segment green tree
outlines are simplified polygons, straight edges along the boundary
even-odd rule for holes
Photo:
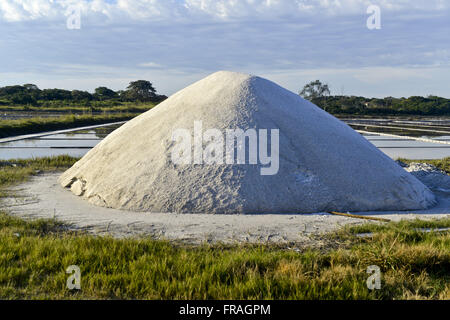
[[[41,94],[41,98],[44,100],[50,101],[59,100],[71,100],[72,98],[72,92],[67,90],[59,89],[54,88],[56,89],[46,89],[42,90]]]
[[[10,97],[11,101],[15,104],[24,105],[29,105],[27,104],[35,105],[36,103],[36,101],[31,95],[22,93],[16,93]]]
[[[33,91],[31,90],[39,91],[39,89],[37,85],[33,84],[24,84],[23,86],[26,90]]]
[[[0,88],[0,96],[5,96],[5,97],[20,93],[24,93],[25,89],[26,90],[23,86],[19,85],[15,85],[11,86],[8,86]]]
[[[151,82],[144,80],[138,80],[136,81],[130,82],[129,86],[127,87],[127,91],[124,93],[127,99],[133,100],[144,101],[152,101],[156,99],[157,97],[156,91]]]
[[[318,80],[311,82],[304,86],[302,90],[299,94],[304,98],[311,101],[312,100],[324,97],[330,95],[330,91],[328,85],[326,84],[322,84],[322,82]]]
[[[106,87],[99,87],[95,89],[95,92],[94,97],[99,100],[107,100],[117,98],[118,96],[116,92]]]
[[[72,90],[71,92],[72,100],[77,101],[88,101],[92,100],[93,97],[92,96],[89,92],[85,91],[77,90]]]

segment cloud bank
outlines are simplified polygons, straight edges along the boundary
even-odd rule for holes
[[[329,82],[335,93],[382,96],[403,96],[432,93],[450,97],[450,92],[447,85],[450,81],[450,45],[447,38],[450,33],[450,1],[438,0],[229,0],[0,0],[0,85],[34,82],[44,87],[61,87],[93,90],[96,86],[107,85],[117,90],[126,87],[127,82],[141,78],[151,80],[162,93],[171,94],[189,83],[217,70],[233,70],[268,76],[295,92],[308,81],[319,79]],[[367,9],[370,4],[380,5],[382,28],[378,30],[367,30]],[[67,30],[66,23],[73,6],[80,7],[81,30]]]
[[[4,20],[9,22],[42,19],[55,19],[64,15],[68,7],[75,5],[80,6],[83,15],[106,19],[114,21],[125,19],[135,21],[153,19],[157,21],[169,19],[212,19],[217,20],[250,19],[262,19],[286,17],[298,17],[314,15],[347,15],[362,14],[370,4],[376,4],[384,10],[391,12],[400,11],[422,11],[426,12],[448,10],[450,6],[449,1],[441,0],[381,0],[377,1],[361,0],[114,0],[1,0],[0,5],[0,17]]]

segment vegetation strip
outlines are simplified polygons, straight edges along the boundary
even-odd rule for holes
[[[393,126],[386,126],[380,125],[366,124],[352,123],[349,125],[354,126],[373,127],[379,128],[394,129],[407,130],[412,131],[429,132],[446,134],[450,134],[450,131],[435,130],[429,129],[422,129],[412,128]]]
[[[36,85],[32,84],[19,85],[0,87],[0,105],[9,106],[23,106],[27,108],[36,107],[76,107],[82,106],[91,108],[119,106],[130,102],[135,103],[156,103],[162,101],[168,97],[157,94],[156,90],[151,82],[144,80],[130,82],[126,90],[121,90],[116,92],[106,87],[96,87],[94,95],[86,91],[74,90],[70,91],[61,89],[39,89]]]
[[[59,130],[99,124],[106,124],[116,122],[126,121],[134,118],[138,114],[121,114],[117,115],[108,115],[96,116],[84,115],[80,116],[70,115],[61,117],[49,118],[37,118],[18,120],[4,120],[0,121],[0,138],[4,138],[13,136]]]
[[[450,111],[450,99],[434,96],[421,97],[419,96],[414,96],[407,98],[399,98],[387,97],[382,99],[378,98],[370,98],[350,96],[321,96],[316,95],[312,96],[304,96],[306,98],[326,111],[333,114],[352,115],[377,115],[385,117],[388,116],[410,115],[431,116],[441,115],[439,116],[449,115]]]
[[[106,104],[103,106],[92,107],[73,105],[68,105],[63,101],[51,107],[35,107],[27,105],[25,106],[0,106],[0,112],[3,112],[12,116],[16,114],[20,115],[21,114],[27,115],[28,114],[51,114],[58,115],[77,114],[84,115],[82,114],[96,115],[109,114],[132,113],[141,113],[147,111],[155,106],[155,103],[139,103],[123,102],[119,104],[110,106]]]

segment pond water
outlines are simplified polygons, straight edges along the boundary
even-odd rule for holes
[[[450,157],[450,145],[424,142],[406,139],[405,140],[398,138],[393,138],[386,136],[368,135],[364,135],[369,141],[390,157],[394,159],[400,158],[413,159],[440,159],[446,157]],[[432,139],[446,141],[443,139],[448,139],[450,136],[434,137]],[[423,138],[431,138],[427,136],[423,136]]]
[[[114,125],[112,126],[98,128],[91,130],[76,131],[68,133],[43,136],[43,137],[22,140],[4,143],[0,143],[0,160],[17,159],[25,159],[30,158],[63,155],[68,155],[76,157],[81,157],[94,147],[110,133],[119,127],[119,125]]]
[[[362,135],[391,158],[424,159],[440,159],[446,157],[450,157],[450,144],[444,144],[418,141],[390,136],[377,135],[377,133],[385,133],[398,135],[402,136],[406,135],[412,137],[421,137],[450,143],[450,121],[439,120],[438,124],[429,120],[427,121],[411,121],[407,123],[397,120],[370,120],[352,119],[347,121],[354,129],[373,132],[369,134]],[[31,158],[37,157],[63,155],[67,154],[76,157],[81,157],[97,144],[110,133],[121,125],[115,125],[113,126],[98,128],[91,130],[84,130],[61,134],[50,135],[41,137],[5,143],[0,143],[0,160]],[[363,127],[365,125],[374,123],[381,126],[403,127],[408,126],[409,129],[388,128],[376,127]],[[448,134],[433,132],[440,131],[448,132]],[[430,131],[413,131],[417,129],[422,130],[432,130]]]

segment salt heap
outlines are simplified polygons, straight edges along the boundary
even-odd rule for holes
[[[238,73],[221,71],[213,74],[183,89],[153,109],[128,122],[107,137],[60,177],[60,184],[95,205],[135,211],[191,213],[309,213],[335,210],[340,211],[402,210],[425,209],[435,204],[435,197],[428,188],[347,125],[311,103],[272,82],[259,77]],[[214,128],[223,132],[227,129],[279,129],[279,168],[275,174],[262,176],[262,170],[268,164],[176,164],[170,159],[176,144],[171,137],[175,130],[182,128],[194,133],[194,123],[200,120],[204,130]],[[270,144],[270,133],[268,151],[277,152]]]

